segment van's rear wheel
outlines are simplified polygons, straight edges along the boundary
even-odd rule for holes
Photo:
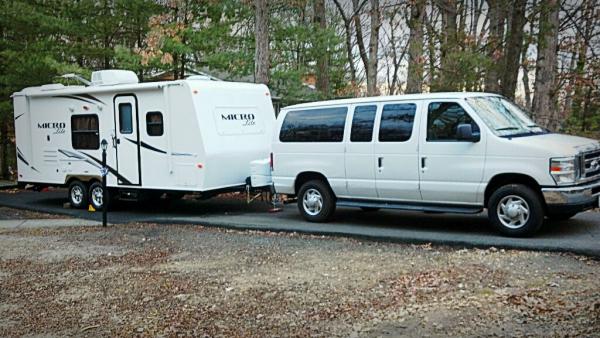
[[[89,201],[92,206],[97,210],[102,210],[105,206],[109,204],[109,194],[107,190],[106,197],[105,201],[102,184],[99,182],[93,182],[89,190],[90,194]]]
[[[517,237],[524,237],[533,235],[539,230],[543,223],[544,219],[544,208],[540,196],[532,189],[527,186],[519,184],[510,184],[499,188],[491,195],[488,206],[488,216],[492,225],[505,235]]]
[[[75,180],[69,185],[68,194],[69,201],[71,206],[75,208],[81,208],[85,207],[88,200],[88,190],[86,185],[82,181]]]
[[[333,214],[336,206],[335,202],[335,198],[332,191],[326,183],[320,180],[312,180],[303,184],[300,189],[298,196],[298,207],[301,214],[307,221],[314,222],[325,222],[329,220]]]

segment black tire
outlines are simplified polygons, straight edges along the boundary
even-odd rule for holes
[[[68,191],[68,197],[71,207],[76,208],[86,208],[88,201],[88,189],[87,185],[82,182],[78,180],[74,180],[69,186]]]
[[[530,187],[520,184],[510,184],[501,187],[492,193],[488,205],[488,216],[492,225],[503,234],[512,237],[526,237],[534,235],[542,226],[544,219],[544,207],[540,195]],[[526,216],[523,210],[529,210]],[[502,203],[505,209],[498,205]],[[511,225],[511,221],[516,223]]]
[[[360,207],[361,210],[365,212],[375,212],[380,210],[380,208],[374,207]]]
[[[90,185],[89,192],[89,203],[97,210],[102,210],[105,206],[108,207],[110,206],[110,190],[107,190],[105,200],[104,200],[103,196],[96,196],[96,192],[101,195],[103,190],[101,182],[95,182]]]
[[[305,220],[312,222],[326,222],[330,220],[334,213],[336,208],[336,202],[335,197],[328,184],[320,180],[312,180],[303,184],[299,190],[297,203],[299,211]],[[316,200],[308,201],[306,207],[304,201],[307,193],[312,193]],[[320,196],[320,208],[315,205],[312,213],[310,209],[310,203],[317,203],[318,199],[317,195]]]
[[[578,213],[576,212],[564,212],[562,213],[551,213],[546,217],[551,221],[564,221],[568,220],[573,217]]]

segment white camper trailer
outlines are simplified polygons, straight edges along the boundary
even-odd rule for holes
[[[74,207],[85,207],[90,203],[98,209],[103,206],[101,179],[102,140],[107,140],[108,191],[112,197],[129,198],[166,193],[181,195],[185,192],[200,192],[203,196],[243,188],[251,175],[250,162],[268,157],[272,130],[275,119],[269,90],[265,85],[208,80],[204,78],[190,78],[178,81],[141,83],[133,72],[120,70],[107,70],[93,73],[92,82],[85,86],[66,86],[54,84],[28,88],[13,94],[19,183],[27,183],[39,186],[69,186],[69,200]]]

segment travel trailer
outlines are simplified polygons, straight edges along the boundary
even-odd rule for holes
[[[272,147],[272,178],[276,192],[297,196],[299,210],[306,220],[320,222],[330,220],[337,206],[359,207],[366,211],[388,208],[430,212],[478,213],[486,208],[491,223],[504,234],[515,236],[533,235],[546,219],[567,219],[582,211],[598,206],[600,193],[600,143],[595,140],[552,133],[536,125],[518,106],[498,95],[482,93],[435,93],[340,100],[302,104],[284,108],[278,117]]]
[[[107,143],[107,182],[109,197],[137,199],[165,194],[179,196],[186,192],[196,192],[206,197],[220,192],[244,189],[251,174],[250,162],[268,158],[275,117],[268,88],[264,85],[209,80],[204,77],[191,77],[184,80],[148,83],[139,83],[135,73],[122,70],[106,70],[92,73],[92,82],[84,86],[68,86],[53,84],[29,88],[13,94],[19,183],[40,186],[67,186],[69,201],[73,207],[87,207],[90,202],[96,209],[104,206],[101,166],[103,140]]]

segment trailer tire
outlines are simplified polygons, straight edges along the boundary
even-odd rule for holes
[[[89,202],[93,207],[94,209],[98,210],[102,210],[105,206],[108,207],[110,203],[110,194],[108,188],[106,194],[106,200],[104,200],[102,183],[98,182],[95,182],[90,185],[89,192]]]
[[[73,208],[83,208],[87,205],[88,199],[88,189],[86,185],[82,182],[78,180],[74,180],[74,181],[70,183],[68,190],[68,197],[70,204]]]
[[[330,220],[336,209],[336,204],[335,197],[328,184],[320,180],[312,180],[303,184],[300,188],[297,201],[299,210],[304,219],[310,222],[326,222]]]

